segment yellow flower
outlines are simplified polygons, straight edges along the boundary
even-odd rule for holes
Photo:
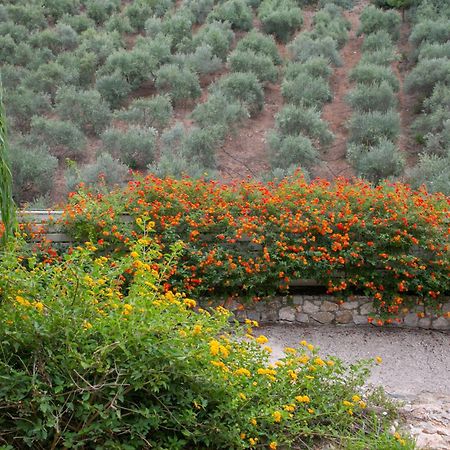
[[[296,406],[293,404],[287,404],[289,405],[284,405],[283,408],[285,411],[291,412],[295,411]]]
[[[250,421],[251,425],[256,426],[257,424],[257,422],[255,418],[254,418],[250,419]]]
[[[361,399],[361,397],[360,396],[355,394],[355,395],[352,396],[352,401],[355,402],[355,403],[360,401]]]
[[[296,372],[292,370],[289,370],[288,373],[292,380],[297,380],[298,376]]]
[[[182,330],[179,330],[179,333],[180,337],[186,337],[187,335],[186,331]]]
[[[301,342],[300,340],[300,345],[305,346],[305,348],[308,344],[306,340],[302,340]]]
[[[136,217],[136,222],[138,225],[142,225],[143,221],[142,222],[142,218],[138,217],[137,219]]]
[[[275,411],[272,415],[273,415],[274,422],[278,423],[281,422],[282,416],[280,412],[279,411]]]
[[[210,349],[210,351],[211,355],[215,356],[219,354],[220,349],[220,345],[218,341],[217,340],[213,340],[209,343]]]
[[[270,346],[264,346],[263,349],[264,350],[269,353],[272,353],[273,350],[272,349]]]
[[[375,360],[377,364],[381,364],[382,362],[382,358],[380,356],[376,356],[375,359]]]
[[[350,408],[347,412],[348,414],[352,416],[353,414],[353,410],[351,409]]]
[[[314,363],[320,366],[324,366],[325,364],[325,363],[320,357],[316,357],[318,358],[314,359]]]
[[[137,259],[139,256],[139,255],[136,251],[132,251],[130,254],[130,255],[133,259]]]
[[[246,437],[246,434],[245,433],[241,433],[240,436],[240,437],[243,441]]]
[[[297,359],[298,362],[302,364],[307,364],[310,359],[308,355],[303,355],[298,358]]]
[[[314,414],[315,410],[312,408],[310,408],[307,410],[309,412],[307,413]]]
[[[28,307],[29,306],[31,306],[31,303],[27,300],[21,296],[17,295],[16,298],[16,300],[20,305]]]
[[[229,355],[229,351],[225,346],[221,345],[219,346],[219,350],[221,354],[224,357],[222,358],[227,358]]]
[[[305,378],[312,380],[315,378],[314,376],[306,375],[305,374]]]
[[[274,441],[269,444],[269,449],[272,450],[276,450],[277,448],[277,443]]]
[[[310,351],[313,351],[314,350],[314,346],[312,344],[308,344],[307,347]]]
[[[93,327],[91,323],[85,320],[83,323],[82,327],[86,330],[91,329]]]
[[[297,402],[302,403],[310,403],[310,399],[309,396],[305,395],[303,396],[296,396],[295,399]]]
[[[252,444],[252,446],[256,445],[256,444],[258,440],[257,438],[249,438],[249,442],[251,446]]]
[[[244,375],[248,377],[252,376],[251,375],[250,371],[248,369],[244,368],[239,368],[234,372],[236,376]]]
[[[247,400],[247,398],[245,394],[243,393],[239,393],[239,397],[243,400]]]
[[[266,336],[262,335],[260,335],[257,339],[256,337],[256,342],[258,342],[260,344],[264,344],[268,342],[268,338]]]
[[[294,354],[296,353],[296,350],[293,348],[289,347],[285,347],[284,350],[285,353]]]
[[[44,307],[43,303],[39,302],[35,302],[33,306],[41,313],[43,312],[44,308]]]
[[[332,367],[333,366],[335,365],[335,362],[331,360],[328,360],[327,363],[327,365]]]
[[[194,308],[196,305],[196,301],[192,299],[186,299],[182,302],[189,308]]]
[[[346,400],[345,400],[342,402],[344,406],[350,407],[353,406],[353,403]]]
[[[196,324],[193,328],[193,335],[195,335],[200,334],[202,330],[202,326],[198,324]]]
[[[360,408],[362,408],[362,409],[366,408],[367,405],[366,404],[364,401],[360,401],[359,404]]]

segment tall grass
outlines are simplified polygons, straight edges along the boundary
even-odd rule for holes
[[[6,116],[3,103],[3,92],[1,78],[1,73],[0,76],[0,215],[4,230],[0,237],[0,242],[2,246],[5,246],[9,237],[13,234],[16,222],[15,213],[15,207],[12,195],[12,177],[7,158],[8,147],[7,144],[7,135]]]

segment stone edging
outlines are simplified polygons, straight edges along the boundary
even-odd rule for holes
[[[331,324],[348,325],[367,325],[369,317],[374,313],[373,301],[370,297],[356,296],[345,302],[339,302],[335,297],[326,295],[315,296],[311,295],[295,295],[283,297],[276,297],[267,301],[262,301],[253,306],[243,309],[237,302],[233,302],[227,306],[239,321],[247,319],[256,320],[261,323],[293,323],[309,325]],[[400,315],[401,320],[398,324],[395,320],[390,326],[399,327],[444,330],[450,330],[450,300],[445,298],[441,316],[426,312],[424,306],[417,306],[415,310]]]

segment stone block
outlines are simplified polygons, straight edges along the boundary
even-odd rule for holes
[[[353,318],[353,323],[357,325],[363,325],[368,324],[368,317],[366,316],[358,315],[354,315]]]
[[[421,328],[430,328],[432,323],[431,318],[427,317],[423,317],[425,318],[420,318],[418,322],[418,326]]]
[[[312,314],[311,318],[317,322],[321,323],[322,324],[328,324],[333,322],[335,315],[330,312],[317,312],[313,314]]]
[[[261,312],[261,322],[263,323],[267,323],[278,322],[279,318],[278,314],[278,310],[274,309],[268,309],[268,307],[265,311]]]
[[[403,320],[404,325],[408,327],[415,327],[418,325],[419,319],[416,313],[409,313],[407,314],[406,314]]]
[[[304,302],[304,297],[299,295],[294,295],[293,298],[293,304],[296,305],[302,305]]]
[[[305,301],[302,307],[301,308],[302,311],[307,314],[312,314],[318,312],[320,308],[316,305],[310,301]]]
[[[372,302],[368,302],[360,306],[360,308],[359,311],[361,315],[367,315],[372,314],[375,310],[375,309]]]
[[[281,321],[285,321],[294,322],[295,320],[295,310],[293,307],[287,306],[282,308],[279,311],[279,318]]]
[[[432,327],[433,329],[442,330],[450,329],[450,321],[449,321],[443,317],[440,317],[432,321]]]
[[[295,316],[295,318],[296,322],[303,323],[308,323],[310,322],[310,318],[309,315],[301,313],[297,313]]]
[[[346,301],[348,302],[344,302],[341,306],[342,309],[347,310],[353,310],[358,308],[359,304],[359,302],[357,301]]]
[[[344,311],[338,311],[336,314],[336,322],[342,324],[347,324],[353,322],[353,314],[348,310]]]
[[[339,307],[337,303],[328,301],[327,300],[323,302],[322,302],[320,310],[323,311],[327,312],[331,312],[335,311],[339,309]]]

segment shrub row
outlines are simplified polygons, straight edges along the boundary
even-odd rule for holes
[[[400,19],[397,13],[393,11],[384,11],[371,5],[365,8],[361,16],[361,26],[357,34],[365,33],[362,49],[363,54],[359,64],[350,72],[350,80],[357,84],[347,97],[347,101],[354,111],[348,126],[350,133],[347,156],[357,175],[365,178],[372,182],[377,183],[386,178],[399,176],[404,170],[404,158],[396,147],[396,143],[400,130],[400,116],[396,110],[397,100],[395,93],[399,88],[399,81],[389,65],[395,60],[396,56],[393,39],[398,39]]]

